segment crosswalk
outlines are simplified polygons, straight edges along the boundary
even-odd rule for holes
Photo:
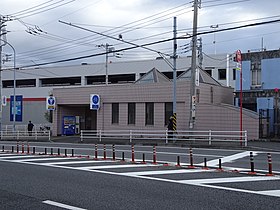
[[[280,198],[280,176],[276,175],[272,176],[260,175],[260,174],[252,176],[247,173],[231,173],[218,170],[214,168],[204,169],[203,167],[189,168],[184,164],[179,167],[175,164],[163,164],[150,162],[143,163],[137,160],[135,162],[116,160],[100,158],[96,159],[89,157],[77,157],[50,155],[35,155],[15,153],[8,153],[0,152],[0,161],[23,164],[28,164],[40,166],[60,168],[107,174],[152,180],[180,184],[200,186],[210,188],[248,193],[261,195],[272,196]],[[263,187],[267,182],[274,183],[273,185],[267,185],[267,190]],[[209,162],[210,167],[214,162]],[[245,154],[239,154],[239,156],[246,155]],[[258,185],[262,186],[258,190]]]

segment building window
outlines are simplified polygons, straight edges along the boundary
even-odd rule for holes
[[[226,69],[218,69],[218,80],[226,80]]]
[[[112,103],[112,124],[118,124],[119,122],[119,103]]]
[[[36,80],[34,79],[27,79],[25,80],[16,80],[16,88],[23,88],[36,87]],[[3,81],[2,82],[2,87],[5,88],[13,88],[14,86],[14,80],[5,80]]]
[[[128,124],[135,124],[136,114],[136,104],[134,103],[128,103]]]
[[[262,85],[261,84],[261,62],[259,61],[252,61],[251,66],[252,83],[252,85],[253,87],[258,86]]]
[[[148,103],[146,103],[146,109],[145,113],[146,113],[145,119],[146,123],[144,124],[149,125],[154,125],[154,103],[150,102]]]
[[[165,105],[165,124],[166,126],[169,122],[169,118],[173,115],[173,103],[169,102],[166,102]]]
[[[205,72],[211,76],[212,78],[212,73],[215,68],[216,67],[205,67]]]
[[[233,80],[236,80],[236,69],[232,69],[233,71]]]

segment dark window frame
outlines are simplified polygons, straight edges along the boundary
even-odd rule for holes
[[[128,103],[128,125],[135,125],[136,121],[136,103]]]
[[[152,102],[147,102],[145,105],[145,125],[151,126],[154,125],[154,103]]]
[[[119,124],[119,103],[112,103],[112,119],[111,123],[114,124]]]

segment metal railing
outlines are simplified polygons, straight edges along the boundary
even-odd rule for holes
[[[194,131],[192,130],[171,132],[167,130],[81,130],[80,138],[82,142],[87,139],[91,139],[98,140],[100,143],[104,140],[127,140],[131,143],[134,141],[143,140],[165,141],[166,145],[170,141],[182,141],[203,142],[207,142],[210,146],[214,142],[234,142],[239,143],[247,147],[248,138],[247,137],[247,131],[214,131],[210,130],[206,131]]]
[[[49,131],[31,131],[33,132],[24,131],[16,130],[18,131],[3,130],[5,131],[1,131],[0,136],[1,136],[1,140],[34,140],[45,139],[50,140],[51,138],[51,132]]]
[[[47,131],[52,130],[52,125],[50,124],[34,124],[33,132],[34,131]],[[19,124],[21,125],[16,125],[15,128],[16,131],[27,131],[27,125]],[[2,125],[2,131],[7,131],[5,132],[12,131],[13,131],[13,125]]]

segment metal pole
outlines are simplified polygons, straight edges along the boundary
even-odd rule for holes
[[[173,115],[176,115],[176,86],[177,86],[176,82],[177,74],[176,70],[177,70],[176,64],[177,52],[177,38],[176,40],[177,34],[177,20],[175,16],[174,18],[174,31],[173,29],[174,40],[173,57]]]
[[[191,75],[190,94],[190,107],[189,124],[189,128],[192,129],[193,129],[195,121],[195,101],[191,99],[194,97],[195,97],[196,93],[195,82],[196,70],[197,64],[196,66],[197,46],[197,30],[198,12],[198,3],[201,1],[199,0],[194,0],[194,6],[193,27],[192,49],[191,71]]]
[[[105,46],[106,54],[105,69],[106,73],[105,80],[105,84],[108,85],[108,58],[109,48],[108,50],[109,45],[107,42]]]
[[[13,117],[13,132],[15,132],[15,128],[16,114],[16,90],[15,92],[16,84],[16,72],[15,74],[16,68],[16,52],[14,48],[11,44],[6,41],[2,39],[0,39],[0,41],[4,41],[3,42],[11,47],[14,53],[14,65],[13,78],[14,76],[13,81],[14,79],[13,84],[13,107],[12,111]],[[2,107],[2,102],[1,104]],[[1,100],[2,101],[2,97]],[[2,89],[1,90],[2,92]]]

